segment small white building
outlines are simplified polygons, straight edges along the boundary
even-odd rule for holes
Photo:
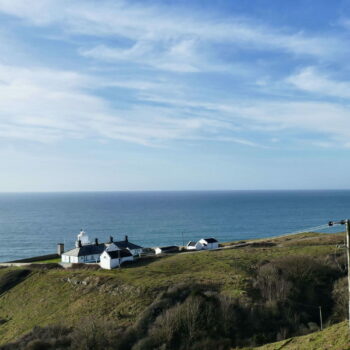
[[[131,252],[127,249],[123,249],[113,250],[111,251],[107,249],[101,255],[100,260],[100,264],[101,268],[106,269],[112,269],[119,266],[123,263],[127,261],[131,261],[135,260]]]
[[[189,242],[188,242],[186,246],[186,250],[201,250],[203,249],[203,245],[199,241],[197,242],[191,241]]]
[[[156,255],[164,253],[174,253],[179,252],[179,247],[177,246],[168,246],[164,247],[159,247],[153,248],[154,251]]]
[[[97,238],[94,244],[82,245],[78,246],[78,247],[66,252],[62,253],[61,258],[62,263],[96,263],[100,261],[100,257],[102,253],[107,247],[104,243],[99,244]]]
[[[219,248],[219,242],[214,238],[205,238],[198,240],[198,243],[202,244],[202,249],[207,250],[215,249]]]
[[[123,241],[113,241],[113,237],[111,237],[111,242],[113,242],[115,246],[119,249],[127,249],[131,252],[134,257],[142,255],[143,249],[142,247],[130,242],[127,235],[125,235],[125,237]]]

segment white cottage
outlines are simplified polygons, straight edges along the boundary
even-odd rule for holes
[[[134,257],[142,255],[143,249],[142,247],[130,242],[127,235],[125,235],[125,237],[123,241],[113,241],[113,237],[110,237],[111,242],[113,242],[115,246],[119,249],[127,249],[131,252]]]
[[[214,238],[204,238],[198,241],[198,242],[202,244],[202,249],[206,250],[215,249],[219,248],[219,242]]]
[[[99,244],[97,238],[94,244],[82,245],[79,243],[78,247],[63,253],[61,256],[62,263],[96,263],[100,261],[100,257],[103,251],[108,247],[103,243]]]
[[[61,261],[64,263],[96,263],[100,262],[100,258],[102,253],[106,250],[110,252],[119,250],[123,250],[127,249],[134,256],[140,256],[144,248],[132,243],[128,241],[128,236],[125,236],[125,240],[121,241],[114,242],[111,235],[108,243],[99,243],[97,237],[94,243],[90,243],[89,237],[87,235],[85,231],[81,230],[79,234],[77,235],[77,239],[75,245],[77,247],[61,254]]]
[[[64,263],[96,263],[100,261],[100,257],[103,251],[107,248],[108,244],[103,243],[99,243],[97,237],[94,243],[90,243],[89,238],[85,231],[81,230],[79,234],[77,235],[77,239],[75,243],[75,248],[61,254],[61,261]],[[118,247],[114,247],[115,251]],[[113,247],[110,248],[113,249]]]
[[[189,242],[188,242],[186,246],[186,250],[202,250],[203,248],[203,244],[198,241],[198,242],[191,241]]]
[[[123,263],[127,261],[133,261],[134,259],[133,255],[132,254],[128,249],[124,249],[114,250],[111,251],[107,249],[101,255],[100,260],[100,264],[101,268],[108,269],[112,269],[119,266]]]
[[[164,253],[174,253],[179,252],[179,247],[177,246],[168,246],[164,247],[159,247],[153,248],[154,251],[156,255]]]

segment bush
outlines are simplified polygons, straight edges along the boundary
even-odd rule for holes
[[[334,285],[333,292],[332,290],[332,295],[334,303],[333,312],[333,320],[337,321],[341,321],[348,318],[348,284],[347,277],[343,277],[335,282]]]
[[[17,341],[0,347],[0,350],[39,350],[43,349],[47,350],[54,349],[69,349],[71,342],[69,336],[72,330],[68,328],[60,326],[50,326],[48,327],[34,327],[33,330],[22,337]]]
[[[100,319],[97,323],[93,317],[91,317],[81,320],[78,327],[74,328],[74,329],[70,336],[71,340],[71,348],[78,350],[106,350],[115,348],[115,343],[119,336],[118,329],[114,326],[113,322],[101,321]]]

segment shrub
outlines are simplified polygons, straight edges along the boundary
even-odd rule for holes
[[[347,318],[348,316],[348,284],[347,277],[343,277],[335,282],[334,285],[333,292],[332,290],[332,295],[334,303],[333,312],[333,320],[337,321],[341,321]]]

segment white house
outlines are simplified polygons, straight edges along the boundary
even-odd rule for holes
[[[62,253],[61,258],[62,262],[67,263],[96,263],[100,261],[100,257],[102,253],[107,247],[105,243],[99,243],[97,239],[96,239],[94,244],[82,245],[79,240],[78,247],[75,248],[66,252]]]
[[[112,269],[118,266],[119,266],[126,261],[131,261],[135,260],[131,252],[127,249],[120,249],[116,250],[111,250],[113,251],[105,250],[101,255],[100,260],[100,264],[101,268],[108,269]]]
[[[191,241],[189,242],[188,242],[186,246],[186,250],[202,250],[203,248],[203,244],[198,241],[198,242]]]
[[[198,242],[202,244],[202,249],[207,250],[213,249],[217,249],[219,246],[219,242],[214,238],[205,238],[201,239]]]
[[[159,247],[153,248],[154,251],[156,255],[164,253],[174,253],[179,251],[179,247],[177,246],[169,246],[165,247]]]
[[[100,258],[102,253],[106,250],[110,252],[112,251],[121,250],[127,249],[134,256],[140,256],[142,252],[143,248],[137,245],[132,243],[128,241],[128,236],[125,236],[125,240],[123,241],[114,242],[111,235],[108,243],[99,243],[97,237],[94,243],[90,243],[89,237],[87,235],[85,231],[81,230],[79,234],[77,235],[77,239],[75,245],[77,247],[61,254],[61,261],[64,263],[96,263],[100,262]]]
[[[113,241],[113,237],[110,237],[111,240],[118,249],[127,249],[131,252],[134,257],[142,255],[143,249],[142,247],[137,245],[130,242],[129,243],[128,237],[126,234],[125,237],[123,241]]]

